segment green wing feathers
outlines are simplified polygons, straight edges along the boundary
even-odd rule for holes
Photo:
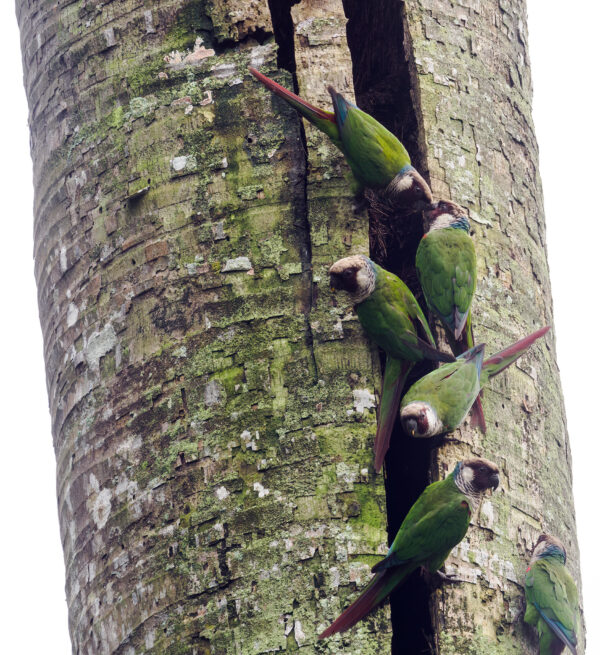
[[[375,119],[355,106],[342,99],[345,104],[343,108],[337,109],[339,102],[336,106],[336,114],[342,145],[342,149],[354,174],[365,186],[375,188],[387,186],[403,167],[411,164],[408,153],[400,141],[388,130]]]
[[[461,229],[447,228],[431,231],[422,238],[416,254],[416,266],[419,278],[428,306],[440,319],[457,341],[465,328],[476,286],[476,257],[473,243],[468,233]]]
[[[361,323],[371,338],[389,355],[395,358],[414,362],[426,359],[437,361],[453,361],[454,357],[436,350],[434,340],[425,318],[416,300],[406,285],[396,276],[377,266],[377,281],[375,291],[364,301],[357,306],[357,313]],[[421,327],[426,337],[427,341],[419,337],[414,321]]]
[[[537,626],[540,634],[540,653],[561,652],[552,650],[552,642],[558,640],[567,647],[576,655],[578,595],[575,583],[563,564],[550,558],[539,560],[533,563],[526,574],[526,590],[527,609],[525,615],[525,622]],[[547,651],[542,650],[542,642],[547,642],[549,647]],[[548,631],[554,635],[554,640],[547,635]]]
[[[457,489],[452,476],[446,478],[427,487],[412,507],[404,520],[388,553],[389,558],[393,553],[394,559],[406,562],[415,562],[433,571],[439,568],[452,548],[461,541],[467,531],[471,512],[465,496]],[[382,563],[372,569],[377,571]]]
[[[401,410],[413,401],[426,402],[435,408],[437,415],[444,425],[445,430],[452,429],[461,424],[475,400],[480,390],[479,376],[476,362],[468,362],[463,359],[458,359],[454,362],[445,364],[433,371],[414,383],[408,390],[401,401]]]
[[[444,561],[452,548],[463,539],[468,527],[470,518],[470,509],[465,497],[457,488],[451,475],[444,480],[429,485],[417,500],[403,522],[386,558],[373,567],[374,577],[359,596],[318,638],[323,639],[337,632],[343,632],[354,625],[375,607],[414,570],[423,565],[431,571],[437,570]]]

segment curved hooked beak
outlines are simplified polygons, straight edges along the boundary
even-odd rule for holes
[[[499,484],[499,477],[498,473],[494,473],[490,478],[490,480],[492,484],[493,489],[495,490],[498,488]]]
[[[341,288],[340,281],[337,275],[333,274],[330,273],[330,288],[333,293],[334,293]]]
[[[410,435],[411,437],[415,437],[415,434],[417,430],[417,424],[415,420],[414,419],[410,419],[406,421],[405,428],[406,433]]]

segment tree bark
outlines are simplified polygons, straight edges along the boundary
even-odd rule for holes
[[[536,653],[536,637],[521,623],[522,581],[530,547],[544,529],[566,542],[569,569],[578,577],[578,556],[571,487],[570,454],[552,336],[489,386],[484,399],[488,434],[461,429],[437,449],[421,445],[412,462],[408,440],[398,435],[387,465],[388,506],[383,476],[374,474],[371,457],[380,362],[347,303],[329,292],[327,269],[336,258],[369,250],[368,216],[352,198],[343,157],[330,142],[247,75],[251,64],[320,106],[328,106],[327,84],[352,97],[354,78],[361,106],[377,76],[404,80],[402,85],[384,84],[368,109],[401,133],[398,116],[412,116],[406,140],[416,163],[430,176],[434,192],[467,206],[473,222],[480,269],[474,313],[475,335],[492,353],[552,319],[540,182],[530,108],[531,97],[523,3],[427,0],[374,0],[368,13],[357,0],[270,2],[264,0],[58,1],[17,0],[30,119],[35,191],[35,265],[55,450],[70,629],[74,653],[257,653],[293,651],[363,654],[389,652],[392,635],[388,605],[348,633],[316,647],[316,637],[368,581],[370,567],[387,549],[386,510],[393,536],[405,504],[413,501],[427,480],[444,476],[459,458],[482,454],[501,465],[503,489],[487,502],[447,564],[469,583],[430,589],[418,576],[412,582],[431,612],[421,613],[413,653],[427,645],[436,653]],[[414,239],[404,239],[385,255],[413,283]],[[402,617],[411,602],[400,591],[394,598],[394,653],[406,642]],[[393,113],[384,100],[401,85],[405,94]],[[408,482],[401,495],[394,491],[394,474]],[[421,479],[413,481],[409,469],[422,467]]]

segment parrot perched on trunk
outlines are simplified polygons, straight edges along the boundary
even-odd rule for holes
[[[376,264],[365,255],[356,255],[341,259],[332,265],[329,272],[332,288],[347,291],[355,304],[358,317],[369,337],[384,350],[387,356],[382,389],[378,427],[375,442],[375,470],[379,471],[388,448],[390,436],[397,414],[402,389],[407,376],[414,363],[424,359],[449,362],[455,360],[452,355],[438,351],[423,312],[410,290],[399,278]],[[419,327],[426,340],[418,336]]]
[[[525,578],[526,611],[524,618],[525,622],[536,627],[539,635],[539,655],[558,655],[563,652],[565,646],[575,655],[577,642],[576,632],[578,619],[578,594],[576,586],[565,566],[566,552],[562,543],[556,538],[542,533],[537,541]]]
[[[350,628],[377,606],[413,571],[421,567],[433,573],[441,567],[454,546],[460,542],[466,534],[472,513],[477,510],[483,494],[489,488],[497,489],[499,482],[499,469],[493,462],[479,457],[457,463],[453,472],[443,480],[432,483],[425,489],[413,505],[402,523],[385,559],[376,564],[371,570],[376,574],[363,592],[318,638],[321,639]]]
[[[408,435],[418,437],[430,437],[453,430],[461,424],[478,395],[482,386],[492,377],[498,374],[519,358],[534,342],[549,330],[549,325],[518,341],[484,361],[484,344],[480,344],[459,356],[455,362],[443,365],[414,383],[403,398],[400,407],[400,418],[404,430]]]
[[[471,305],[476,287],[477,269],[475,249],[469,233],[470,224],[465,210],[455,203],[448,201],[440,201],[425,212],[430,230],[421,238],[416,255],[416,268],[428,307],[441,321],[446,331],[452,351],[457,356],[474,346],[471,320]],[[485,434],[486,427],[480,395],[473,404],[473,424],[480,427]]]
[[[314,125],[328,136],[344,155],[358,184],[358,191],[367,188],[382,191],[397,204],[418,210],[428,206],[433,202],[432,193],[427,183],[411,164],[410,156],[400,141],[388,130],[371,116],[346,99],[331,87],[327,87],[332,99],[334,112],[323,110],[309,103],[251,67],[249,71],[255,77],[269,90],[283,99]]]
[[[477,267],[474,245],[469,234],[470,225],[465,210],[460,206],[448,201],[441,201],[425,212],[426,217],[429,221],[429,231],[421,238],[416,255],[416,268],[428,307],[442,322],[451,337],[450,341],[455,347],[456,356],[474,346],[469,328],[470,324],[471,305],[476,287]]]

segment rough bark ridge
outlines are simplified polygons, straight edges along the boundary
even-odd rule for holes
[[[369,576],[369,566],[385,549],[385,501],[382,477],[372,474],[373,400],[379,366],[348,307],[333,304],[325,270],[337,257],[368,249],[367,218],[353,211],[343,160],[333,147],[309,128],[305,158],[299,118],[246,74],[250,63],[290,86],[291,75],[278,72],[267,0],[236,3],[227,0],[70,2],[18,1],[29,104],[35,184],[35,263],[58,472],[58,493],[67,575],[67,596],[74,653],[257,653],[294,650],[309,645]],[[327,82],[352,95],[351,73],[341,2],[293,7],[300,92],[314,101],[324,101]],[[389,611],[383,608],[353,634],[350,651],[338,639],[325,646],[328,652],[377,653],[390,642]]]

